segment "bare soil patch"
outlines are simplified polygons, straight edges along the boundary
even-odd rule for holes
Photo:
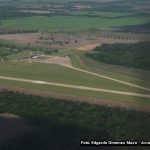
[[[16,136],[24,133],[31,130],[32,129],[31,126],[28,125],[25,119],[21,118],[21,117],[14,114],[8,113],[4,113],[0,114],[0,141],[6,140],[16,137]]]
[[[6,34],[0,35],[0,39],[11,41],[15,42],[19,44],[23,44],[32,43],[30,44],[35,43],[36,43],[36,41],[38,38],[40,34],[38,33],[28,33],[22,34],[23,33],[19,34]]]
[[[57,64],[65,66],[72,66],[71,62],[69,57],[66,56],[66,57],[50,56],[45,56],[44,59],[34,60],[36,61],[44,63],[48,63]]]
[[[74,9],[75,8],[78,10],[83,10],[81,9],[85,10],[83,9],[88,9],[92,7],[89,5],[85,5],[77,4],[79,5],[74,5]]]
[[[77,50],[80,50],[83,51],[81,50],[85,51],[92,50],[96,48],[96,46],[100,46],[102,44],[90,44],[92,45],[87,45],[77,48]]]
[[[40,33],[34,33],[16,34],[12,34],[0,35],[0,39],[11,41],[16,42],[14,43],[22,44],[26,45],[29,44],[32,46],[44,47],[63,50],[66,49],[88,50],[91,50],[95,48],[97,46],[106,43],[110,44],[115,43],[126,43],[137,42],[138,40],[125,39],[111,38],[101,37],[100,34],[96,34],[85,32],[81,33],[73,32],[65,32],[60,33],[54,32],[49,33],[47,32],[42,32]],[[106,34],[105,32],[104,34]],[[110,34],[112,34],[111,32]],[[108,33],[107,34],[108,36]]]

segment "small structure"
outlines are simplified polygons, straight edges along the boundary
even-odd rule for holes
[[[37,59],[38,58],[37,54],[36,56],[32,56],[31,59]]]

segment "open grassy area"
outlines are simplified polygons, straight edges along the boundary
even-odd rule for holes
[[[149,77],[150,75],[150,71],[146,70],[143,70],[130,68],[114,65],[107,64],[99,62],[96,61],[85,56],[85,52],[78,52],[78,53],[74,51],[74,53],[71,57],[71,61],[74,66],[80,68],[94,72],[100,74],[115,78],[116,79],[122,80],[128,82],[136,84],[150,88],[150,81]]]
[[[3,80],[0,79],[0,85],[5,87],[9,87],[13,89],[13,87],[18,88],[22,88],[27,89],[32,91],[33,90],[37,90],[43,92],[48,92],[58,94],[56,93],[63,94],[67,94],[75,96],[80,96],[85,97],[84,100],[80,100],[80,98],[76,98],[76,101],[81,101],[85,102],[87,101],[86,98],[95,98],[99,99],[100,102],[97,101],[96,104],[101,104],[104,103],[109,104],[109,100],[117,103],[118,102],[126,102],[130,104],[147,105],[147,106],[150,105],[150,100],[147,98],[143,98],[131,96],[120,95],[116,94],[106,93],[93,91],[81,90],[62,87],[53,86],[45,85],[39,85],[31,83],[27,83],[15,81]],[[105,102],[103,102],[101,103],[101,100]],[[36,95],[37,95],[36,91],[35,94]],[[41,94],[44,95],[44,94],[45,93]],[[70,99],[71,101],[71,98]],[[92,101],[91,102],[92,104]],[[118,105],[119,107],[119,104]]]
[[[122,84],[116,82],[91,75],[78,71],[74,70],[64,67],[52,64],[35,63],[23,62],[19,61],[21,62],[1,62],[0,65],[0,75],[2,76],[15,77],[29,79],[37,80],[41,80],[45,81],[62,83],[66,84],[70,84],[86,86],[98,88],[110,89],[111,90],[125,91],[150,94],[149,93],[148,91],[140,90],[137,88]]]
[[[128,16],[132,15],[132,13],[128,13],[118,12],[110,12],[96,11],[72,11],[71,14],[76,16],[77,15],[83,15],[87,16],[85,15],[91,16],[104,17],[104,18],[107,17],[105,18],[109,17],[112,18],[117,17],[121,17]]]
[[[7,62],[1,62],[0,65],[0,75],[2,76],[6,76],[22,78],[38,80],[41,80],[53,82],[58,82],[62,83],[79,85],[95,87],[111,89],[117,90],[130,91],[138,91],[138,89],[112,81],[87,74],[74,70],[64,67],[56,65],[50,64],[37,63],[21,62],[11,62],[5,63]]]
[[[118,27],[126,25],[134,25],[146,23],[148,22],[148,18],[146,17],[129,17],[114,19],[108,19],[89,17],[82,17],[64,16],[57,16],[49,17],[41,16],[38,16],[34,17],[26,17],[7,20],[5,20],[1,21],[1,25],[0,26],[1,28],[18,29],[25,29],[27,30],[36,29],[40,31],[63,31],[82,30],[86,30],[95,28],[96,29],[107,28],[114,27]]]

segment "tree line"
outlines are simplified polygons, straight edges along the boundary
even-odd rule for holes
[[[41,47],[32,46],[30,43],[25,44],[27,45],[15,44],[15,43],[2,40],[0,40],[0,60],[8,61],[8,56],[13,54],[17,54],[24,51],[28,50],[33,52],[37,52],[37,53],[39,52],[44,54],[51,55],[55,53],[58,53],[58,50],[57,49],[53,49]]]
[[[28,33],[36,33],[39,31],[35,29],[33,30],[24,30],[14,29],[8,30],[4,29],[0,29],[0,35],[7,34],[15,34]]]
[[[11,140],[3,142],[4,143],[0,142],[0,149],[5,150],[51,150],[85,150],[83,149],[94,150],[101,148],[99,147],[80,147],[80,140],[139,140],[150,140],[150,113],[146,112],[140,112],[131,110],[127,110],[122,108],[111,108],[106,106],[92,105],[84,103],[76,102],[72,102],[50,98],[44,98],[37,96],[27,95],[14,92],[4,91],[0,93],[0,113],[5,113],[7,112],[15,114],[26,119],[29,124],[33,127],[33,130],[23,135],[19,135],[19,136]],[[133,150],[133,146],[129,147],[109,147],[109,150]],[[141,150],[141,147],[135,146],[136,150]],[[108,148],[107,146],[105,147],[100,147],[104,150]]]
[[[109,64],[120,65],[127,67],[131,67],[135,68],[144,69],[150,70],[150,42],[140,42],[138,43],[121,44],[115,43],[117,44],[104,44],[101,46],[95,48],[93,52],[89,53],[88,53],[85,55],[95,60]]]

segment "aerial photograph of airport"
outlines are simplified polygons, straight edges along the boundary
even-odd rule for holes
[[[150,0],[0,0],[0,150],[150,150]]]

